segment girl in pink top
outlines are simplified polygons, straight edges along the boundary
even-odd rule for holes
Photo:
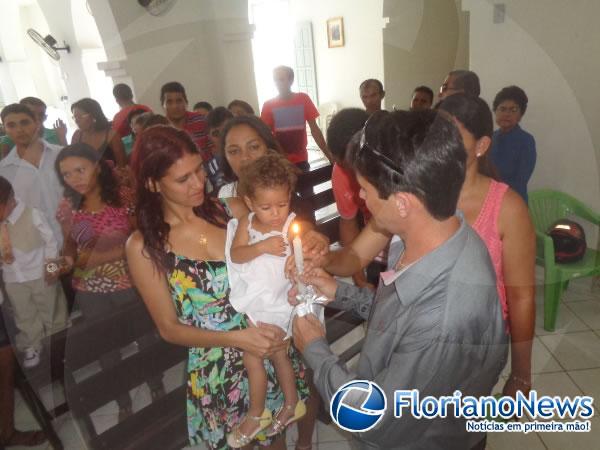
[[[486,102],[479,98],[470,98],[458,93],[443,101],[440,108],[453,115],[462,137],[467,155],[466,178],[459,198],[458,207],[464,214],[467,221],[478,233],[486,245],[496,272],[498,291],[511,340],[511,374],[504,387],[503,393],[514,397],[517,391],[522,391],[526,396],[531,387],[531,352],[535,321],[534,278],[535,256],[535,234],[526,205],[519,195],[504,184],[493,179],[493,170],[484,156],[490,147],[493,128],[492,114]]]
[[[72,282],[75,293],[75,301],[83,315],[82,327],[88,321],[97,319],[108,314],[126,303],[140,300],[132,284],[125,256],[125,244],[134,227],[132,192],[126,187],[119,185],[112,166],[92,147],[82,142],[65,147],[58,156],[55,163],[58,177],[65,189],[64,195],[57,212],[57,219],[63,231],[64,239],[63,254],[73,269]],[[103,369],[118,364],[121,357],[116,342],[114,348],[100,357],[100,364]],[[131,399],[127,393],[118,397],[119,423],[132,413]],[[153,399],[159,392],[161,383],[150,380]],[[111,334],[107,332],[103,339],[111,339]],[[69,346],[67,337],[67,358]]]

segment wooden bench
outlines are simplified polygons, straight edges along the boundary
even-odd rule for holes
[[[20,355],[16,355],[18,360],[15,371],[15,388],[19,390],[23,399],[39,426],[45,434],[52,449],[57,450],[62,450],[64,447],[53,426],[52,420],[68,411],[66,401],[56,404],[49,412],[40,395],[41,389],[56,382],[62,383],[63,375],[64,346],[66,339],[66,331],[62,330],[42,340],[42,348],[39,365],[28,369],[21,366]],[[0,269],[0,290],[5,300],[9,298],[4,285],[2,273]],[[17,331],[11,318],[5,320],[10,333],[16,333]]]
[[[48,387],[52,390],[55,383],[64,386],[64,353],[67,333],[66,329],[45,338],[42,342],[42,350],[39,364],[35,367],[27,369],[20,366],[17,369],[15,384],[39,425],[45,433],[51,446],[55,450],[62,450],[64,447],[53,426],[52,420],[68,412],[69,408],[66,399],[59,403],[54,395],[52,401],[53,405],[49,410],[42,400],[40,394],[43,387]]]
[[[109,315],[98,320],[82,322],[69,330],[65,355],[65,384],[67,397],[72,413],[78,424],[84,440],[90,449],[180,449],[188,444],[186,417],[186,379],[184,375],[187,358],[187,348],[170,344],[160,338],[143,302],[140,300],[120,307]],[[133,389],[143,385],[153,377],[162,378],[164,371],[181,365],[181,384],[154,400],[148,405],[107,429],[98,431],[94,422],[95,411]],[[100,356],[116,349],[132,348],[138,349],[111,367],[106,367],[85,377],[85,372],[91,372],[90,365],[97,367]],[[137,344],[143,336],[147,337],[143,346]]]

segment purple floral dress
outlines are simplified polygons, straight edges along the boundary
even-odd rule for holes
[[[191,445],[197,445],[203,442],[211,449],[227,449],[226,436],[231,430],[245,415],[248,408],[248,384],[246,371],[243,364],[241,351],[237,348],[225,347],[214,347],[210,348],[192,347],[189,351],[187,372],[188,376],[187,401],[188,431]],[[241,313],[236,312],[229,302],[229,283],[225,261],[195,261],[170,253],[175,262],[168,274],[169,286],[179,319],[182,323],[208,330],[219,331],[241,330],[247,327],[246,317]],[[283,395],[277,383],[273,367],[266,359],[265,365],[268,376],[268,383],[266,407],[275,412],[283,403]],[[308,396],[308,388],[304,378],[304,368],[298,353],[291,345],[290,356],[296,375],[299,397],[305,400]],[[259,433],[257,442],[265,446],[272,441]]]

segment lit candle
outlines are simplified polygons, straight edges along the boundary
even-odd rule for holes
[[[297,270],[298,274],[302,274],[304,268],[303,263],[304,265],[303,256],[302,243],[301,239],[299,235],[299,225],[295,222],[292,227],[293,232],[295,236],[293,240],[293,248],[295,263]],[[302,282],[298,281],[298,289],[300,294],[305,294],[305,286]]]

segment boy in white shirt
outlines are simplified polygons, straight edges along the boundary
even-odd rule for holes
[[[24,353],[23,365],[28,368],[38,365],[42,338],[65,327],[67,323],[67,310],[64,296],[59,295],[60,285],[56,282],[62,267],[53,261],[58,257],[58,244],[46,217],[38,210],[27,206],[15,196],[12,186],[5,178],[0,176],[0,251],[2,258],[3,278],[18,331],[15,343],[17,350]]]

